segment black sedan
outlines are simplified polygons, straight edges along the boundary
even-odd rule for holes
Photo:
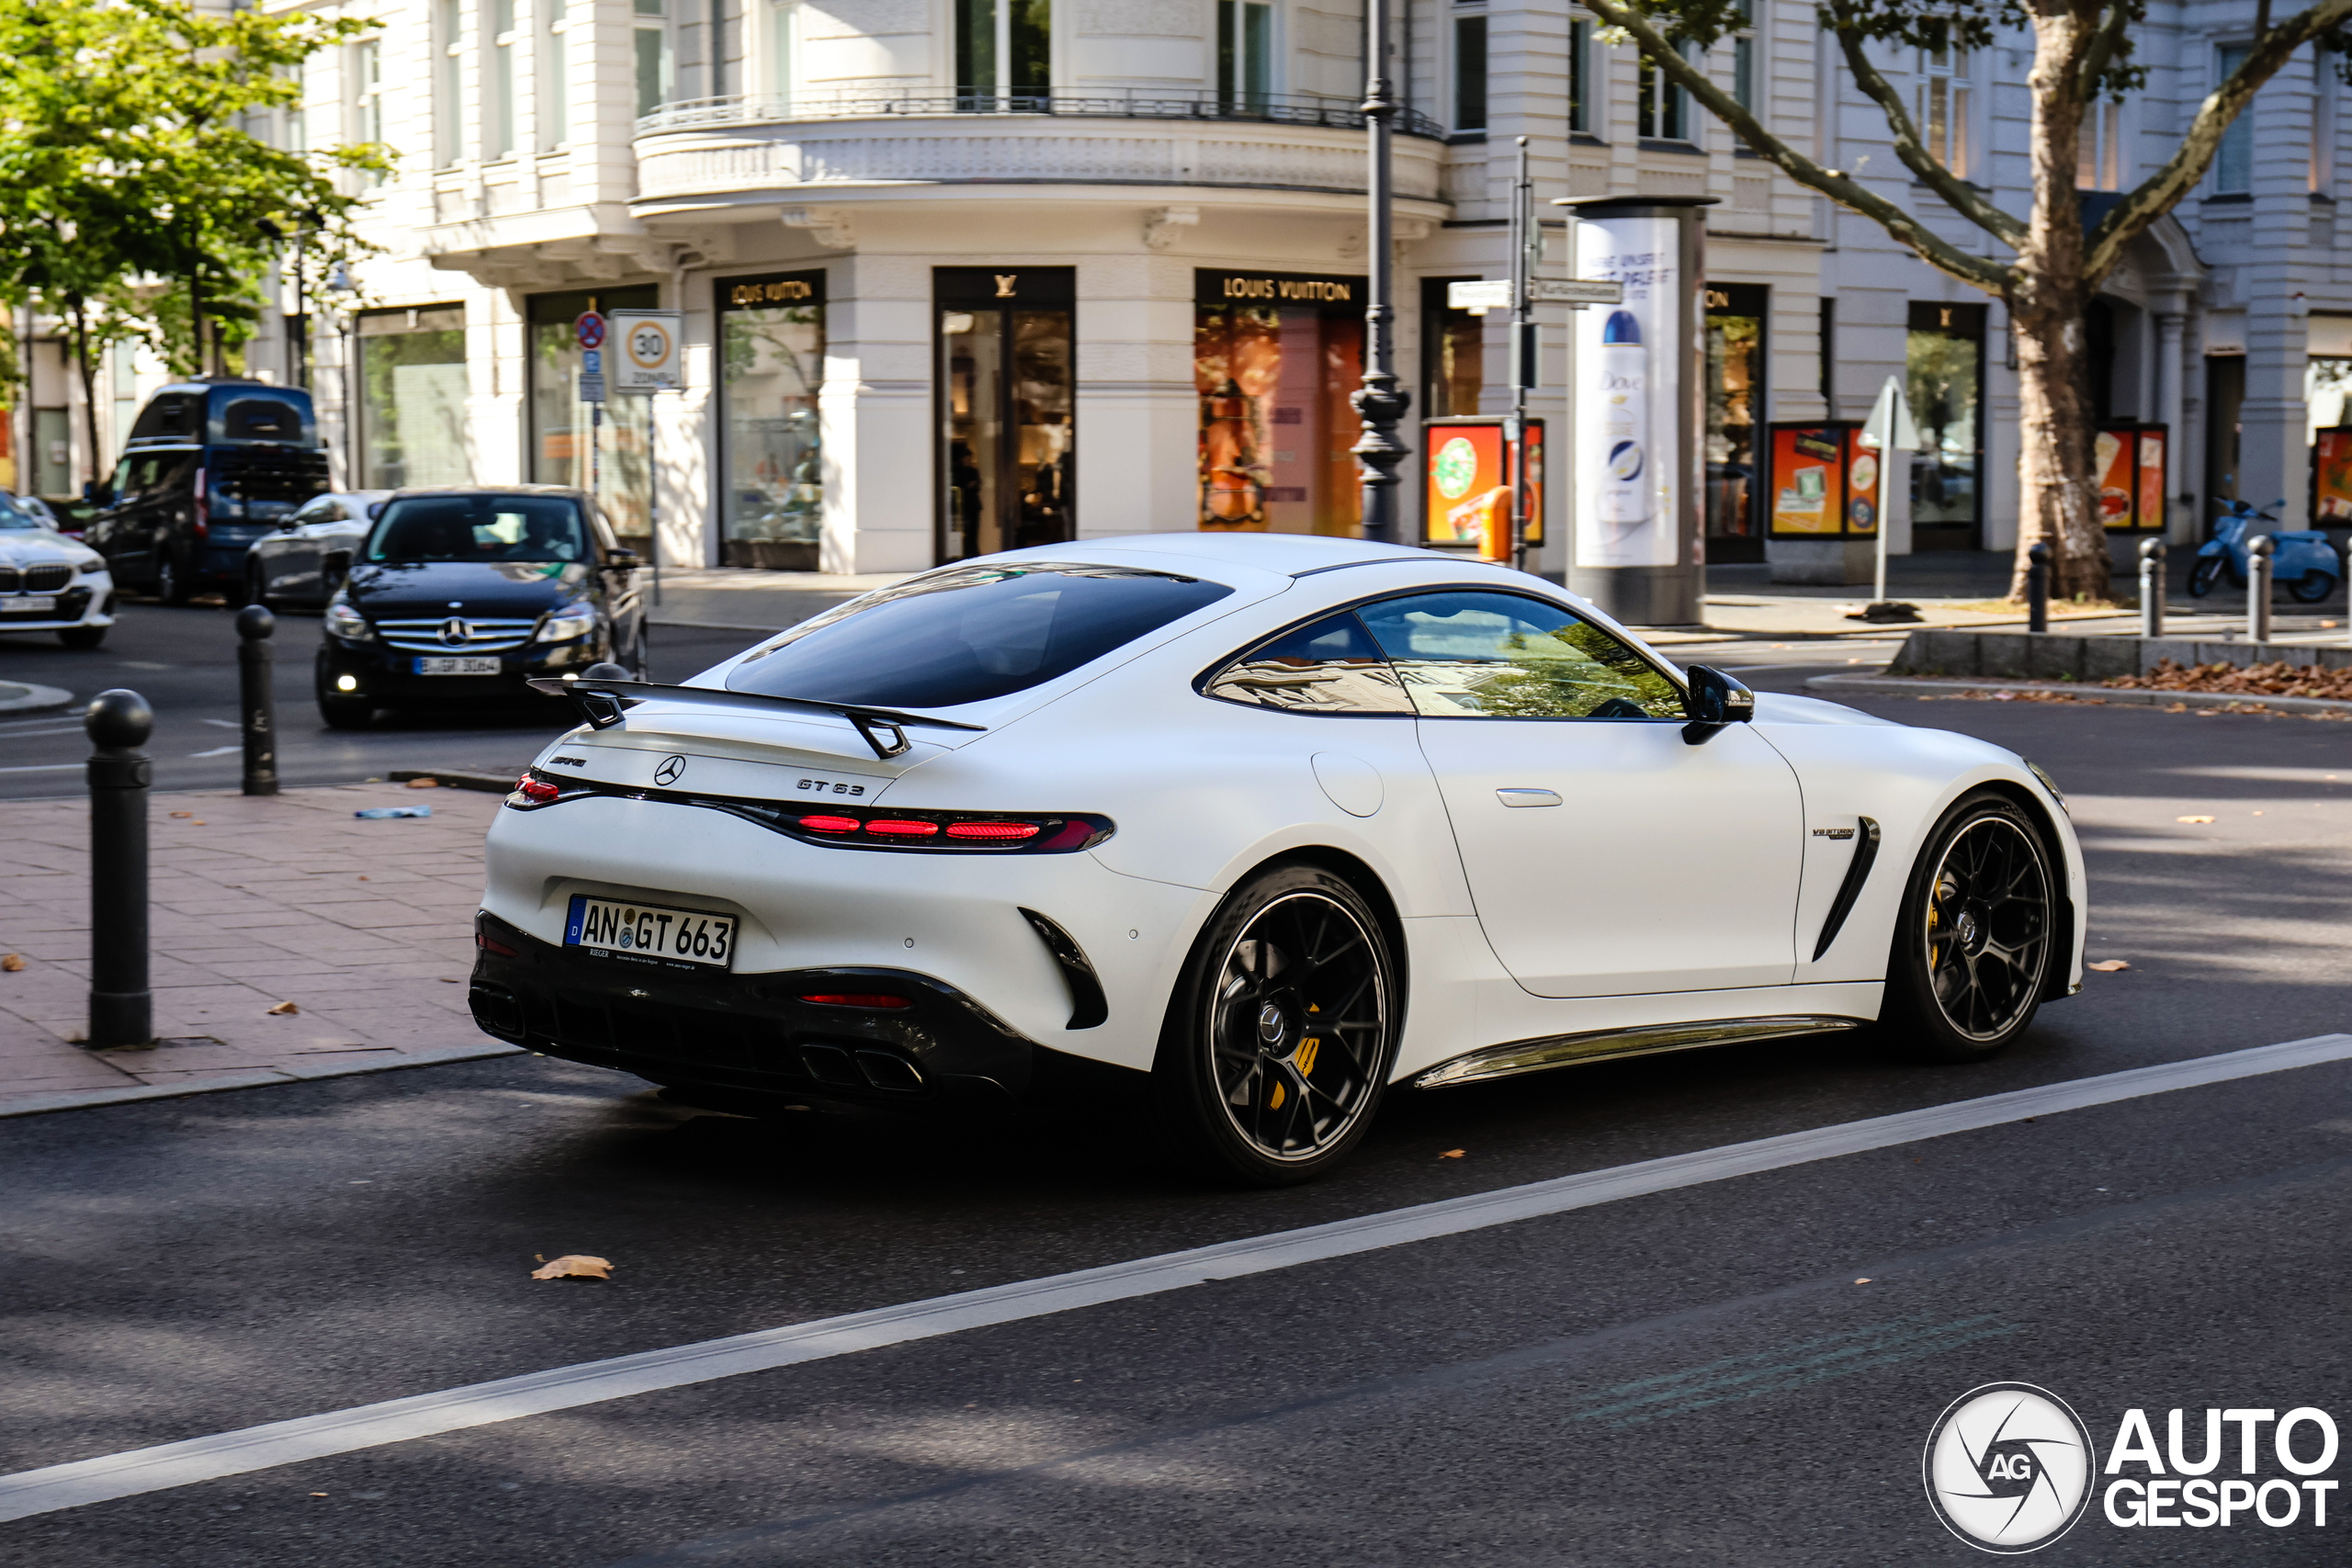
[[[610,528],[586,492],[556,487],[523,486],[397,491],[387,501],[323,613],[324,637],[316,667],[316,696],[322,718],[332,728],[363,727],[378,707],[457,701],[535,698],[524,683],[534,676],[562,675],[607,660],[641,671],[644,664],[645,627],[634,552],[617,547]]]

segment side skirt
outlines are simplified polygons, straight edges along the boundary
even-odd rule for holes
[[[1863,1026],[1867,1021],[1827,1015],[1785,1015],[1644,1026],[1533,1039],[1484,1048],[1452,1059],[1418,1074],[1410,1081],[1414,1088],[1428,1089],[1521,1075],[1589,1061],[1652,1055],[1728,1043],[1850,1030]]]

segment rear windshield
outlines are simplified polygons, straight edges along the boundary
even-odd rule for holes
[[[303,438],[302,412],[289,402],[275,399],[244,396],[229,401],[222,416],[223,439],[297,443]]]
[[[589,559],[585,531],[574,502],[561,496],[495,495],[435,495],[395,499],[389,502],[367,546],[366,558],[370,562],[565,562]]]
[[[1093,565],[1025,562],[1018,565],[965,568],[933,573],[828,613],[796,628],[782,641],[750,656],[729,677],[729,689],[772,695],[888,706],[947,706],[1004,696],[1053,680],[1231,593],[1227,586],[1168,574]]]

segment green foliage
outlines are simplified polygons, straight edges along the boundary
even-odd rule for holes
[[[197,310],[226,343],[250,336],[262,307],[256,286],[288,235],[307,231],[315,256],[356,256],[371,249],[352,230],[362,200],[341,190],[343,172],[389,169],[382,148],[353,145],[308,155],[273,147],[246,129],[250,118],[299,103],[302,61],[370,29],[371,22],[243,9],[226,14],[200,12],[186,0],[0,0],[0,53],[11,65],[0,77],[0,301],[33,306],[81,325],[76,350],[138,336],[156,345],[181,372],[198,370]]]

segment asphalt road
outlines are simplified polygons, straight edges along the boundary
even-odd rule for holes
[[[1946,1404],[1985,1382],[2036,1382],[2073,1404],[2104,1452],[2125,1409],[2188,1410],[2193,1450],[2203,1407],[2352,1410],[2343,1345],[2352,1221],[2352,1063],[2132,1100],[1189,1289],[233,1476],[0,1525],[0,1560],[109,1568],[560,1564],[1958,1563],[1983,1561],[1931,1517],[1919,1483],[1920,1445]],[[2131,963],[2054,1008],[2003,1059],[1964,1069],[1891,1064],[1853,1040],[1771,1043],[1396,1098],[1351,1166],[1321,1185],[1278,1194],[1198,1191],[1153,1168],[1114,1116],[965,1131],[746,1122],[664,1105],[628,1077],[524,1057],[1,1122],[0,1471],[14,1471],[592,1359],[933,1296],[2012,1089],[2342,1030],[2352,727],[2312,720],[1960,699],[1861,705],[2016,745],[2068,789],[2092,863],[2092,956]],[[2340,1564],[2343,1493],[2324,1527],[2120,1529],[2094,1509],[2042,1562]],[[534,1282],[534,1260],[572,1251],[613,1259],[609,1283]]]
[[[235,787],[242,774],[236,636],[232,614],[215,605],[168,606],[133,602],[123,608],[105,645],[95,650],[68,650],[50,634],[0,635],[0,679],[65,689],[85,699],[110,687],[129,687],[147,697],[158,718],[148,751],[156,762],[154,788],[169,790]],[[273,638],[280,783],[288,786],[356,782],[400,766],[520,770],[548,739],[572,722],[553,699],[474,711],[462,708],[387,710],[366,731],[330,731],[319,719],[312,697],[312,663],[322,633],[316,615],[280,614]],[[81,794],[88,747],[76,709],[0,719],[0,800]],[[655,678],[676,682],[747,647],[753,634],[656,626],[650,637]]]

